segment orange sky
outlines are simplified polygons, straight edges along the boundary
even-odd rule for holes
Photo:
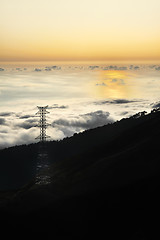
[[[12,1],[8,0],[1,0],[0,17],[0,61],[20,61],[71,60],[150,60],[148,61],[160,60],[160,0],[114,0],[110,1],[106,0],[60,0],[56,1],[50,0],[16,0]]]

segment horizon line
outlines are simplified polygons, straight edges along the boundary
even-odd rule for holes
[[[75,59],[71,60],[72,59],[68,60],[62,60],[64,59],[59,60],[61,59],[55,60],[56,59],[52,60],[50,60],[44,59],[46,60],[41,59],[39,60],[0,60],[0,63],[14,63],[18,62],[16,63],[23,62],[160,62],[160,59],[144,59],[146,60],[142,59],[131,59],[127,60],[123,59],[119,60],[121,59],[114,59],[110,60],[112,59],[108,60],[110,59],[103,60],[105,59],[101,60],[100,59],[98,60],[77,60],[79,59],[73,60]]]

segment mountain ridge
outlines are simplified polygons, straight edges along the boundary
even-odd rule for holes
[[[30,176],[29,180],[24,187],[23,186],[8,196],[8,201],[4,201],[2,215],[14,221],[8,225],[12,230],[18,226],[29,234],[31,233],[36,236],[44,235],[50,237],[54,235],[59,236],[81,237],[86,236],[106,236],[110,239],[114,239],[121,236],[125,239],[154,239],[158,233],[157,223],[155,216],[160,213],[159,209],[160,165],[159,157],[160,115],[159,108],[146,115],[145,113],[139,113],[128,119],[124,119],[118,122],[84,132],[80,134],[76,134],[72,137],[59,142],[47,142],[45,149],[48,153],[50,164],[48,168],[44,169],[38,173],[40,177],[48,176],[51,182],[47,184],[37,184],[34,180],[34,171]],[[32,155],[32,151],[38,151],[38,144],[21,147],[16,152],[16,148],[9,149],[13,155],[20,154],[19,160],[23,154],[34,157],[37,155]],[[30,158],[30,164],[37,165]],[[4,150],[2,155],[8,151]]]

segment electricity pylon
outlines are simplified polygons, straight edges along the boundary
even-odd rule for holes
[[[35,139],[39,139],[41,143],[42,142],[45,142],[47,138],[50,138],[50,136],[47,136],[46,133],[46,129],[49,124],[47,124],[46,118],[46,114],[50,113],[46,110],[48,108],[48,104],[47,106],[41,107],[37,106],[38,110],[39,111],[35,114],[38,115],[40,117],[38,125],[37,125],[40,129],[40,135]]]

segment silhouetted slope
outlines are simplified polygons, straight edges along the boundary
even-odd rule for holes
[[[50,176],[51,183],[48,185],[35,185],[34,181],[17,192],[11,193],[12,199],[3,204],[2,216],[10,219],[8,225],[12,230],[19,227],[26,232],[26,237],[29,237],[32,231],[33,236],[40,236],[47,238],[64,235],[65,236],[83,237],[86,236],[91,237],[95,236],[102,237],[103,235],[109,239],[115,239],[119,238],[128,239],[153,239],[157,238],[159,221],[156,217],[160,214],[159,210],[160,166],[159,148],[160,124],[160,112],[159,111],[146,115],[140,114],[103,127],[92,129],[59,142],[48,142],[46,146],[48,152],[52,163],[50,169],[44,170],[40,173]],[[37,151],[39,145],[28,145],[4,150],[0,152],[0,156],[7,156],[8,163],[11,151],[13,156],[17,156],[17,166],[23,153],[27,159],[30,155],[30,160],[28,166],[32,173],[28,179],[30,179],[34,172],[31,159],[34,158],[31,153]]]
[[[5,149],[0,151],[0,190],[18,189],[28,182],[28,181],[34,177],[35,173],[36,166],[37,160],[36,162],[37,156],[37,145],[32,144],[27,146],[28,145],[17,146]]]
[[[55,142],[56,141],[48,142],[46,147],[52,163],[56,161],[72,157],[73,156],[84,153],[91,150],[92,151],[95,147],[101,146],[103,152],[103,146],[110,142],[112,145],[112,141],[116,138],[121,137],[124,132],[129,131],[133,128],[140,125],[144,122],[155,118],[155,113],[147,116],[136,118],[136,116],[131,118],[122,120],[113,124],[109,124],[105,126],[90,130],[84,132],[80,134],[75,134],[73,137],[64,139],[63,141]],[[16,189],[21,187],[29,181],[35,175],[36,169],[37,160],[39,149],[38,143],[26,146],[18,146],[6,149],[0,151],[0,190],[12,189]],[[106,153],[110,155],[110,151],[115,151],[113,147],[109,147]],[[123,146],[119,145],[120,148],[124,147],[125,148],[127,144],[123,144]]]
[[[130,132],[130,129],[141,124],[145,121],[155,118],[155,114],[150,114],[150,115],[138,118],[134,117],[127,119],[122,120],[113,124],[109,124],[105,126],[90,130],[84,132],[80,134],[75,134],[72,138],[67,138],[62,141],[57,142],[53,141],[47,143],[46,147],[52,163],[57,161],[71,157],[93,149],[96,147],[101,146],[110,142],[122,135],[126,131]],[[27,145],[18,146],[6,149],[0,151],[0,190],[11,189],[16,189],[21,187],[25,184],[31,179],[32,179],[36,172],[36,167],[39,148],[39,144],[33,144],[26,146]],[[106,150],[109,155],[110,148]]]

